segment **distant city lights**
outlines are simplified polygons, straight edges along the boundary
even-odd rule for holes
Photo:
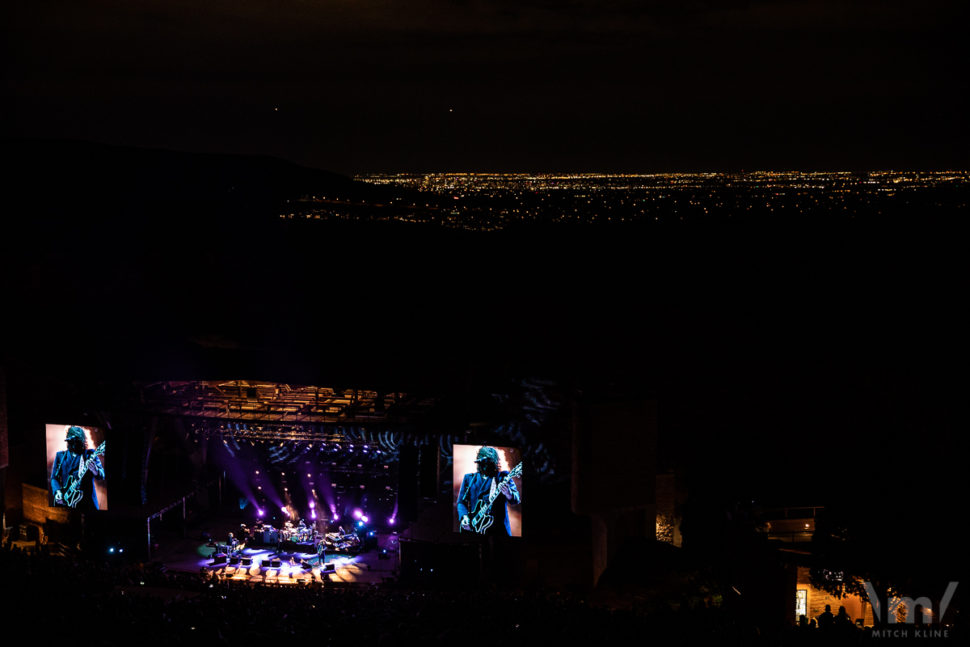
[[[354,179],[372,184],[394,186],[412,191],[416,197],[396,199],[389,204],[373,205],[309,196],[290,202],[290,210],[279,217],[324,220],[381,220],[442,225],[447,227],[482,231],[499,230],[515,222],[545,222],[552,223],[681,221],[707,217],[786,213],[851,215],[863,214],[878,215],[910,204],[937,187],[964,189],[959,193],[941,195],[946,204],[938,202],[936,193],[926,207],[965,209],[969,204],[966,188],[970,187],[970,170],[906,171],[883,170],[858,173],[845,171],[778,171],[633,174],[578,173],[572,174],[532,173],[401,173],[360,175]]]

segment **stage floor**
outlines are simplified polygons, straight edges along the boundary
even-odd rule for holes
[[[377,532],[377,547],[354,555],[326,552],[325,563],[333,568],[321,569],[314,554],[286,550],[278,557],[274,546],[248,546],[240,552],[241,557],[252,558],[252,566],[246,567],[213,563],[212,555],[218,551],[203,538],[157,537],[158,544],[152,555],[153,560],[161,562],[169,570],[199,574],[206,573],[216,577],[241,581],[302,585],[314,583],[339,582],[369,585],[382,583],[396,576],[399,562],[398,534]],[[226,537],[233,528],[238,527],[238,522],[218,521],[210,525],[209,534],[216,538]],[[280,568],[270,568],[270,561],[274,556],[281,561]],[[310,559],[313,568],[305,569],[300,559]],[[215,540],[221,544],[226,540]]]

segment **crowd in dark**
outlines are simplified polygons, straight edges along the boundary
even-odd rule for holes
[[[199,573],[177,573],[155,564],[98,561],[55,554],[43,547],[30,553],[6,546],[0,552],[0,572],[6,597],[4,611],[9,623],[28,623],[57,644],[83,636],[86,643],[101,645],[162,645],[187,643],[212,645],[287,644],[349,645],[354,644],[387,646],[400,644],[483,645],[506,641],[519,643],[628,644],[632,641],[668,644],[753,644],[757,645],[854,644],[868,639],[870,630],[834,625],[829,629],[806,624],[777,633],[760,629],[758,620],[724,606],[681,606],[676,610],[618,610],[591,603],[583,594],[497,590],[489,587],[454,590],[415,590],[392,584],[379,586],[336,585],[282,586],[217,581]]]

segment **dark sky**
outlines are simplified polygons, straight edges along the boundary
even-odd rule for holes
[[[345,173],[388,170],[697,170],[748,168],[864,168],[966,167],[970,157],[965,38],[968,14],[964,0],[761,1],[695,2],[688,0],[207,0],[11,0],[2,8],[2,136],[63,137],[195,151],[263,153]]]

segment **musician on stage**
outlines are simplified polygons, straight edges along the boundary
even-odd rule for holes
[[[457,511],[460,521],[460,526],[463,531],[477,531],[472,526],[472,520],[478,509],[480,501],[486,504],[493,490],[498,491],[491,507],[490,513],[493,517],[493,523],[483,534],[511,536],[511,529],[507,506],[521,504],[521,497],[512,478],[505,483],[501,483],[509,472],[498,470],[499,457],[496,449],[484,445],[478,452],[476,458],[477,472],[464,475],[457,501]]]
[[[283,547],[286,540],[284,531],[276,532],[277,541],[275,553],[276,556],[282,556],[284,552]]]
[[[316,548],[319,566],[323,567],[325,563],[325,541],[322,539],[320,539],[317,544]]]
[[[84,511],[91,511],[99,509],[94,483],[94,479],[102,480],[106,477],[103,465],[95,450],[86,449],[87,441],[84,429],[77,426],[71,426],[67,431],[65,440],[68,450],[56,452],[51,474],[50,489],[55,505],[70,507]],[[81,469],[85,470],[80,482],[81,499],[73,507],[65,498],[72,480],[76,478]]]

